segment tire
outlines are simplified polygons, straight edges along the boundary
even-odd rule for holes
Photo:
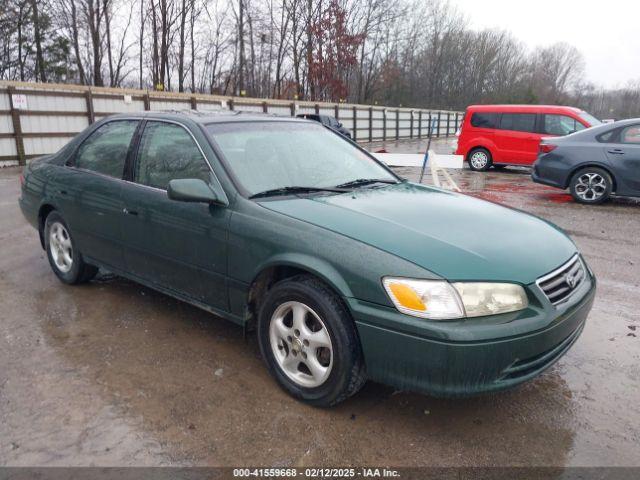
[[[60,280],[67,284],[78,284],[86,282],[92,279],[98,273],[98,268],[85,263],[81,254],[76,247],[67,225],[62,216],[53,210],[46,218],[44,226],[44,233],[45,247],[50,265],[53,271]]]
[[[492,165],[492,155],[487,149],[483,148],[475,148],[470,151],[467,157],[470,169],[474,171],[487,171]]]
[[[569,187],[571,195],[577,202],[585,204],[599,204],[604,202],[610,197],[613,187],[613,181],[611,175],[606,171],[600,168],[594,167],[587,167],[576,172],[571,178]]]
[[[359,391],[366,381],[365,367],[359,339],[352,318],[338,296],[322,282],[309,275],[301,275],[276,283],[266,294],[260,306],[258,316],[258,339],[261,353],[270,373],[284,390],[294,397],[314,406],[325,407],[336,405]]]

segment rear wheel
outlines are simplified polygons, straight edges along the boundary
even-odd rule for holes
[[[487,149],[483,148],[477,148],[470,151],[468,155],[468,161],[470,169],[476,171],[486,171],[491,167],[492,163],[492,158],[491,154]]]
[[[570,184],[570,193],[577,202],[585,204],[598,204],[604,202],[610,197],[613,186],[613,181],[609,173],[602,169],[595,167],[587,167],[575,173],[571,179]]]
[[[76,247],[67,225],[61,215],[54,211],[47,216],[44,226],[44,232],[45,248],[47,252],[48,259],[52,269],[58,278],[65,283],[70,284],[76,284],[88,281],[96,275],[98,268],[85,263],[81,254]]]
[[[278,283],[269,290],[261,304],[258,317],[258,338],[262,355],[272,375],[284,390],[296,398],[316,406],[333,406],[359,391],[366,379],[363,357],[354,323],[339,297],[321,281],[309,275],[301,275]]]

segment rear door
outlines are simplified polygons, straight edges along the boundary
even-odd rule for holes
[[[621,195],[640,195],[640,123],[622,128],[614,138],[614,143],[609,143],[605,144],[605,152],[613,168],[617,183],[617,193]]]
[[[226,276],[228,208],[204,203],[179,202],[168,198],[166,190],[170,179],[197,178],[209,183],[216,181],[200,148],[186,127],[176,123],[155,120],[145,122],[130,176],[131,182],[126,182],[122,189],[126,215],[123,225],[124,256],[130,273],[150,283],[186,296],[216,308],[227,310]]]
[[[530,165],[534,162],[537,156],[538,148],[541,137],[536,128],[537,113],[502,113],[498,127],[495,131],[494,136],[494,140],[499,153],[499,163]]]
[[[78,244],[78,248],[87,256],[109,266],[121,269],[124,265],[121,241],[121,224],[124,206],[121,195],[122,180],[125,163],[139,120],[114,120],[101,125],[81,144],[65,170],[58,187],[64,215]]]

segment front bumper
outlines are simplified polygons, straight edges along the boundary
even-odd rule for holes
[[[595,296],[595,279],[591,276],[580,293],[576,292],[573,301],[557,308],[550,305],[541,292],[533,292],[529,307],[516,316],[509,314],[451,322],[421,322],[429,328],[420,333],[416,329],[416,322],[411,319],[408,327],[390,328],[394,321],[407,321],[407,317],[390,308],[361,302],[354,299],[348,300],[355,319],[363,350],[369,378],[401,389],[448,397],[467,396],[510,388],[535,377],[555,363],[574,343],[582,331]]]

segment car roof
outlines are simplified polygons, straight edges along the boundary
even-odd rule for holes
[[[590,132],[596,135],[601,133],[630,125],[636,124],[640,124],[640,118],[634,118],[630,119],[619,120],[611,123],[604,123],[593,127],[588,129],[583,130],[576,133],[586,132]]]
[[[602,125],[606,125],[610,127],[615,127],[624,126],[632,124],[640,124],[640,118],[632,118],[630,119],[625,119],[616,121],[611,123],[604,124]]]
[[[107,118],[116,118],[120,117],[129,118],[133,117],[152,118],[177,121],[182,121],[189,120],[204,125],[215,123],[244,122],[266,121],[285,122],[297,122],[316,123],[306,119],[288,116],[271,114],[225,110],[205,112],[194,110],[173,110],[154,111],[150,111],[132,112],[113,115]]]
[[[564,112],[571,111],[575,113],[583,111],[579,108],[567,106],[549,105],[513,104],[496,104],[494,105],[472,105],[467,107],[467,111],[476,111],[493,112],[497,111],[506,112]]]

